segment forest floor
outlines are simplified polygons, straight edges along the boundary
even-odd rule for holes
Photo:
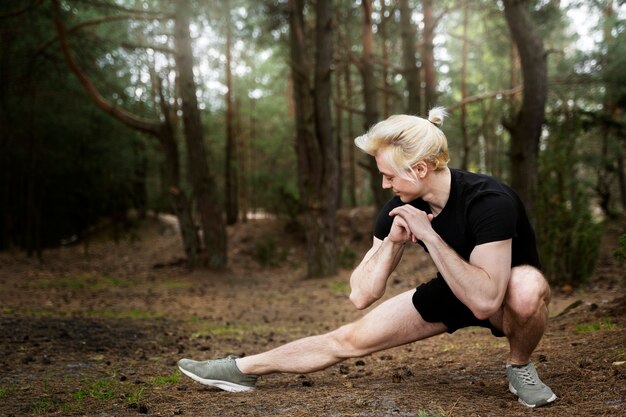
[[[618,245],[618,235],[625,232],[624,224],[608,226],[596,271],[588,283],[576,289],[554,288],[548,330],[532,357],[542,378],[560,398],[548,407],[532,410],[522,406],[509,391],[503,368],[507,352],[506,339],[492,337],[486,329],[470,328],[356,359],[308,375],[284,374],[266,376],[259,380],[256,392],[230,393],[203,386],[180,374],[175,365],[179,357],[206,359],[260,352],[294,339],[331,330],[364,314],[354,309],[348,299],[349,267],[330,278],[304,280],[304,244],[278,220],[256,220],[229,228],[230,269],[222,273],[186,270],[179,262],[182,255],[177,236],[152,223],[116,243],[108,238],[92,239],[89,246],[79,245],[45,251],[42,263],[17,252],[0,253],[0,416],[50,415],[55,416],[134,416],[141,414],[160,416],[539,416],[626,416],[626,290],[623,267],[611,255]],[[341,262],[346,266],[364,254],[370,241],[371,211],[359,209],[340,213],[339,220]],[[390,282],[385,298],[410,289],[433,276],[435,270],[426,255],[417,247],[409,249]]]

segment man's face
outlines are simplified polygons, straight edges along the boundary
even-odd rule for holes
[[[382,176],[382,189],[390,189],[400,198],[402,202],[407,203],[419,197],[420,197],[420,188],[418,183],[409,180],[398,176],[383,159],[380,155],[378,152],[375,157],[378,169]]]

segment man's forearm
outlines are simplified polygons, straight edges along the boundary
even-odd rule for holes
[[[438,270],[459,300],[469,307],[476,316],[480,318],[490,317],[501,303],[506,283],[502,283],[496,276],[492,276],[484,269],[464,260],[438,236],[425,242],[430,255]],[[504,266],[510,265],[510,260],[503,256],[501,261]]]
[[[374,302],[381,298],[385,291],[388,278],[395,268],[402,256],[405,244],[391,241],[388,237],[371,253],[368,253],[365,258],[353,272],[350,279],[351,291],[350,299],[357,308],[362,309],[366,308]]]

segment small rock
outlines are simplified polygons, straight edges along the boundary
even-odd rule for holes
[[[402,376],[398,373],[394,373],[392,376],[392,382],[395,383],[401,383],[402,381]]]

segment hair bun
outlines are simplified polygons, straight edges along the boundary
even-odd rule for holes
[[[445,116],[446,118],[448,114],[445,108],[446,107],[435,107],[430,110],[428,114],[428,120],[432,123],[438,126],[442,126]]]

